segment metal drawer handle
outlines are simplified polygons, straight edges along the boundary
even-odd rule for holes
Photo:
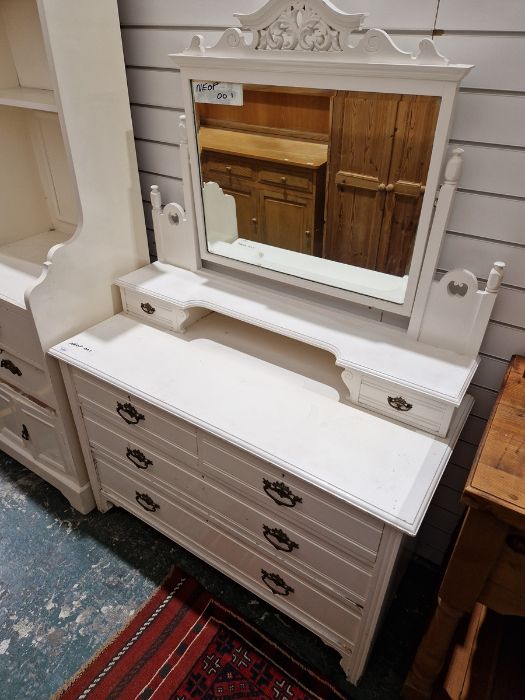
[[[153,466],[153,462],[145,456],[143,452],[138,449],[132,449],[129,447],[127,447],[126,452],[126,458],[135,466],[140,469],[146,469],[150,466]]]
[[[265,524],[263,524],[263,535],[274,548],[281,551],[290,552],[294,549],[299,547],[299,545],[290,539],[284,531],[278,528],[271,528]]]
[[[0,367],[4,368],[11,372],[13,374],[18,376],[22,376],[22,372],[11,360],[7,359],[3,359],[0,363]]]
[[[149,512],[154,512],[159,509],[160,509],[160,505],[154,502],[152,498],[148,494],[136,492],[136,500],[139,505],[145,510]]]
[[[137,424],[141,420],[145,420],[145,416],[137,411],[137,410],[132,404],[128,402],[123,404],[117,401],[117,406],[116,410],[120,417],[128,424]]]
[[[154,314],[156,309],[147,302],[146,303],[142,303],[140,304],[141,308],[145,313],[149,315]]]
[[[27,441],[30,439],[30,435],[26,425],[22,423],[21,438]]]
[[[396,410],[401,411],[408,411],[412,409],[413,405],[409,403],[403,398],[399,396],[397,397],[391,397],[389,396],[387,400],[390,406]]]
[[[287,596],[291,593],[294,593],[294,589],[290,586],[277,574],[273,573],[269,573],[263,569],[261,569],[261,577],[266,586],[271,590],[274,595],[278,595]]]
[[[513,551],[519,554],[525,554],[525,537],[521,535],[515,534],[511,534],[506,537],[506,542],[509,548]]]
[[[267,479],[263,477],[263,486],[266,493],[275,503],[288,507],[293,507],[298,503],[302,503],[302,498],[297,496],[292,493],[291,489],[282,482],[277,481],[271,482]]]

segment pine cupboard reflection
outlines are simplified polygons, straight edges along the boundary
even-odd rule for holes
[[[378,289],[378,296],[403,304],[409,269],[429,167],[440,102],[440,97],[253,85],[232,86],[232,105],[195,102],[208,252],[346,289],[364,292],[372,286]]]

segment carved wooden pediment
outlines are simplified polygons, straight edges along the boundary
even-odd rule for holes
[[[348,37],[351,32],[360,28],[367,15],[366,13],[350,14],[342,12],[327,0],[308,0],[304,1],[284,0],[271,0],[259,10],[250,14],[235,14],[243,29],[252,31],[254,36],[252,47],[258,50],[290,50],[325,51],[342,51],[348,44]]]

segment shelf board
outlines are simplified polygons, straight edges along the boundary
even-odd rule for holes
[[[16,107],[43,111],[54,112],[58,111],[55,100],[54,92],[50,90],[20,87],[14,87],[12,88],[4,88],[0,89],[0,105],[12,106]]]
[[[357,371],[427,395],[456,406],[460,404],[478,364],[478,358],[472,359],[446,350],[425,345],[410,338],[400,329],[353,316],[343,309],[329,308],[325,305],[270,289],[241,279],[204,269],[194,272],[157,262],[115,280],[118,285],[137,293],[144,293],[181,309],[205,308],[298,340],[328,351],[333,354],[339,367]]]
[[[49,251],[54,245],[65,242],[68,237],[65,233],[55,230],[51,230],[7,244],[0,246],[0,298],[8,301],[22,308],[26,308],[24,295],[27,289],[34,284],[41,274]]]

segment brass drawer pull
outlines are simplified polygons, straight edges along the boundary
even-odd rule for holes
[[[135,498],[138,504],[145,510],[149,512],[154,512],[161,507],[156,503],[153,500],[150,496],[144,493],[140,494],[137,490]]]
[[[3,359],[0,363],[0,367],[4,368],[11,372],[13,374],[18,376],[22,376],[22,372],[11,360],[7,359]]]
[[[117,406],[116,410],[120,417],[128,424],[138,424],[140,420],[145,420],[145,416],[137,411],[137,410],[132,404],[128,402],[123,404],[117,401]]]
[[[278,595],[287,596],[291,593],[294,593],[294,589],[290,586],[277,574],[273,573],[269,573],[263,569],[261,569],[261,577],[266,586],[271,590],[274,595]]]
[[[150,315],[154,314],[156,309],[147,302],[146,303],[142,303],[140,304],[141,308],[146,314]]]
[[[298,503],[302,503],[302,498],[297,496],[292,493],[291,489],[282,482],[277,481],[271,482],[267,479],[263,477],[263,486],[266,493],[276,504],[288,507],[294,507]]]
[[[145,456],[143,452],[138,449],[132,449],[129,447],[127,447],[126,452],[126,458],[135,466],[140,469],[146,469],[150,466],[153,466],[153,462]]]
[[[263,524],[263,535],[274,548],[281,551],[290,552],[294,549],[299,547],[299,545],[290,539],[288,535],[282,530],[278,528],[271,528],[265,524]]]
[[[391,397],[389,396],[387,400],[390,406],[396,410],[405,412],[411,410],[413,407],[413,405],[409,403],[403,398],[399,396],[397,397]]]
[[[21,436],[23,440],[29,441],[30,439],[30,435],[26,425],[24,424],[22,424]]]

